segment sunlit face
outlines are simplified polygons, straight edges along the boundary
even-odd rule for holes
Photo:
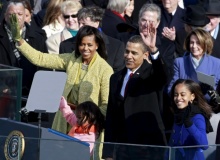
[[[177,108],[182,109],[188,106],[188,103],[193,101],[195,98],[195,97],[194,93],[191,93],[188,88],[187,88],[185,84],[179,83],[181,84],[177,84],[175,87],[174,92],[174,103],[176,104]]]
[[[96,54],[96,50],[98,49],[98,45],[95,41],[95,36],[93,35],[89,36],[87,36],[83,37],[81,42],[79,46],[79,52],[81,53],[84,65],[85,64],[89,64],[89,63],[92,59],[95,54]]]
[[[66,28],[69,29],[74,30],[78,30],[79,28],[79,26],[77,18],[77,12],[73,10],[69,9],[65,10],[67,11],[64,11],[63,15]]]
[[[139,43],[135,43],[127,42],[127,43],[124,55],[126,67],[132,71],[133,71],[139,67],[143,62],[146,57],[145,53],[144,53],[140,44]]]
[[[163,7],[167,10],[171,12],[172,12],[177,8],[178,4],[178,0],[162,0]]]
[[[25,9],[25,23],[26,21],[29,25],[31,21],[31,14],[28,9]]]
[[[127,8],[126,6],[125,13],[128,17],[131,17],[134,9],[134,0],[130,0],[129,6]]]
[[[154,27],[157,28],[159,24],[160,21],[158,21],[158,14],[155,12],[154,12],[147,11],[143,13],[139,20],[139,29],[140,33],[144,33],[142,34],[147,35],[147,30],[151,23],[152,24],[153,24]]]
[[[210,23],[206,25],[207,32],[208,31],[212,31],[219,25],[220,21],[220,17],[216,16],[208,16],[209,20],[210,18]]]
[[[191,55],[197,59],[199,59],[204,55],[204,51],[200,44],[199,40],[196,35],[191,35],[190,40],[190,52],[193,54]]]
[[[10,21],[9,19],[12,14],[16,14],[16,15],[18,19],[18,21],[20,28],[23,28],[25,20],[25,10],[24,6],[20,3],[16,3],[15,5],[13,4],[10,5],[6,11],[5,15],[5,19],[8,25],[9,23],[10,25]]]
[[[96,22],[92,21],[90,17],[88,17],[84,19],[81,19],[78,21],[80,29],[81,27],[86,25],[91,26],[95,28],[98,28],[99,26],[99,22]]]

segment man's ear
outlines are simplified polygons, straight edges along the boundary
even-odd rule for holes
[[[149,51],[146,51],[144,54],[144,59],[149,57]]]
[[[150,55],[149,51],[146,51],[144,54],[144,59],[148,61],[148,63],[152,64],[151,63],[151,62],[149,58],[149,53]]]

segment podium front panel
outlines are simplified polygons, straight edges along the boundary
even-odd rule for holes
[[[0,118],[0,160],[6,159],[5,154],[10,155],[10,153],[4,153],[5,145],[12,150],[12,144],[11,137],[11,133],[19,134],[19,136],[23,136],[23,142],[22,146],[24,146],[22,153],[22,160],[59,160],[63,159],[68,160],[74,159],[75,160],[88,160],[90,157],[89,144],[69,136],[61,133],[54,130],[41,127],[42,128],[38,128],[38,126],[11,120],[6,118]]]
[[[51,129],[48,130],[48,129],[43,128],[42,131],[42,138],[40,144],[40,160],[46,160],[44,159],[51,160],[59,160],[63,159],[68,160],[88,160],[90,159],[90,155],[89,144],[85,142],[83,142],[79,140],[62,133],[56,131]]]
[[[38,156],[39,150],[38,151],[39,137],[39,130],[37,126],[32,125],[16,121],[10,120],[6,118],[0,118],[0,134],[1,136],[5,136],[5,138],[2,137],[1,140],[2,143],[0,145],[0,160],[6,159],[4,151],[5,145],[10,138],[11,138],[10,133],[14,132],[14,133],[18,132],[22,134],[24,137],[24,144],[25,148],[24,149],[23,158],[21,159],[28,160],[38,160]],[[27,138],[30,137],[32,138]]]

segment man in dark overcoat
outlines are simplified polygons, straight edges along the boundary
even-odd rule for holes
[[[139,31],[141,35],[136,35],[130,38],[127,43],[124,55],[125,63],[126,67],[120,71],[113,74],[110,80],[110,90],[106,118],[105,135],[104,142],[122,143],[122,145],[116,145],[104,143],[103,153],[103,157],[107,160],[115,159],[116,160],[150,159],[154,159],[154,156],[158,156],[156,153],[161,151],[152,149],[146,147],[134,146],[124,146],[123,144],[133,144],[156,145],[163,146],[167,144],[165,136],[163,120],[161,114],[161,101],[163,94],[163,89],[168,80],[166,64],[160,52],[156,46],[156,26],[159,24],[152,22],[147,22],[147,27]],[[150,53],[149,57],[150,61],[146,61],[148,53]]]
[[[35,73],[38,69],[35,65],[31,64],[23,55],[19,53],[15,46],[15,42],[12,40],[9,22],[9,18],[11,14],[15,14],[18,16],[19,22],[19,26],[20,26],[23,38],[34,48],[43,52],[47,52],[47,48],[45,43],[46,37],[43,36],[43,34],[32,28],[28,24],[24,22],[25,12],[24,14],[25,9],[22,2],[13,1],[9,1],[9,3],[5,13],[5,17],[2,24],[0,26],[0,64],[2,64],[21,68],[23,70],[22,77],[22,96],[26,97],[29,93],[33,78]]]

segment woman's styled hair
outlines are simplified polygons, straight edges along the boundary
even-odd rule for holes
[[[77,117],[77,124],[80,126],[84,126],[82,125],[86,123],[84,122],[88,122],[88,126],[87,131],[88,133],[90,129],[93,125],[95,126],[96,138],[98,138],[102,131],[103,131],[104,127],[105,118],[103,114],[101,112],[98,106],[94,103],[90,101],[87,101],[80,104],[76,107],[75,113]]]
[[[76,38],[75,57],[77,58],[81,55],[79,51],[79,47],[81,43],[83,38],[87,36],[91,36],[94,35],[95,41],[98,45],[98,47],[97,51],[100,56],[104,59],[106,60],[107,58],[107,53],[105,43],[102,36],[100,31],[98,29],[91,26],[86,26],[86,25],[82,27],[81,27],[77,33]]]
[[[213,47],[213,41],[212,37],[209,32],[205,31],[204,29],[198,28],[196,29],[191,31],[187,36],[184,43],[184,49],[188,52],[190,52],[190,39],[192,35],[195,35],[197,37],[202,48],[204,53],[211,54]]]
[[[32,8],[31,7],[30,1],[28,0],[21,0],[26,10],[27,9],[30,13],[31,15],[33,12]]]
[[[48,4],[46,9],[46,13],[43,20],[43,26],[55,23],[55,19],[56,21],[61,14],[62,14],[61,11],[61,5],[63,1],[64,3],[64,0],[50,0]]]
[[[201,90],[201,89],[200,85],[192,80],[186,79],[178,79],[173,85],[171,91],[171,98],[172,106],[174,110],[177,108],[174,101],[175,87],[179,84],[183,84],[189,91],[195,95],[195,99],[192,102],[192,104],[197,106],[202,109],[202,110],[206,116],[206,117],[210,118],[211,117],[212,109],[211,111],[211,106],[208,105]]]
[[[131,0],[109,0],[107,7],[107,9],[109,9],[113,11],[115,11],[121,14],[122,13],[123,13],[128,5],[129,5],[130,1]]]
[[[70,10],[74,12],[78,12],[78,9],[79,11],[82,7],[81,3],[77,1],[64,1],[61,5],[61,11],[63,15],[67,10]]]

